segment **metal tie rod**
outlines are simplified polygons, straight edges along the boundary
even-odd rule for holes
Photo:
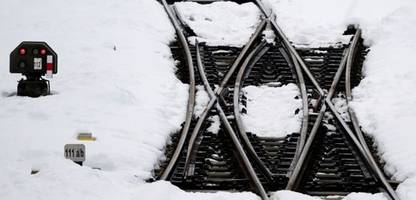
[[[332,103],[329,98],[325,98],[325,102],[329,107],[348,134],[354,142],[354,144],[359,148],[360,152],[366,159],[368,163],[378,176],[381,181],[386,188],[388,193],[392,199],[398,199],[397,195],[388,183],[384,176],[372,157],[371,153],[364,146],[365,140],[364,142],[361,138],[361,142],[356,138],[352,131],[345,122],[342,118],[337,112],[334,105]],[[313,84],[320,94],[321,96],[325,96],[324,92],[303,61],[297,52],[288,40],[281,29],[274,20],[270,21],[282,37],[286,45],[301,65],[304,71],[310,79]],[[354,39],[357,40],[362,30],[358,29]],[[259,6],[264,14],[267,15],[264,6]],[[289,182],[288,188],[292,187],[293,183]],[[352,61],[352,55],[349,55],[350,64]],[[322,120],[322,116],[318,116],[317,120]],[[260,5],[263,4],[259,1],[256,2]],[[358,120],[356,120],[355,124],[357,124]],[[355,129],[357,129],[357,125],[355,125]],[[355,40],[354,45],[355,47],[356,42]],[[350,50],[352,51],[355,49],[353,48]],[[349,75],[346,76],[347,80]],[[356,133],[360,136],[359,132]],[[351,109],[349,109],[351,114]],[[355,115],[351,117],[354,118]],[[322,107],[326,107],[325,105]]]
[[[237,150],[238,155],[240,156],[243,162],[243,166],[248,173],[251,179],[254,183],[258,193],[263,200],[267,200],[268,196],[261,183],[244,150],[236,134],[228,120],[223,110],[217,100],[215,104],[216,108],[219,113],[221,120],[225,126]],[[196,41],[196,53],[198,70],[201,77],[203,81],[205,88],[208,92],[211,99],[216,97],[216,96],[210,85],[204,72],[204,68],[201,59],[198,41]],[[250,60],[259,50],[265,46],[265,42],[259,45],[248,55],[247,60]],[[188,169],[193,169],[192,167]]]
[[[295,190],[298,188],[299,180],[299,176],[305,166],[305,161],[316,135],[318,129],[321,124],[324,114],[327,109],[326,104],[324,103],[321,108],[319,112],[318,116],[315,122],[307,140],[304,147],[297,164],[292,174],[289,179],[286,189],[289,190]],[[326,98],[330,100],[333,96],[335,92],[335,90],[341,76],[346,63],[346,54],[349,52],[346,50],[344,50],[344,55],[339,67],[336,73],[330,89],[328,94]]]
[[[234,88],[233,102],[234,106],[234,114],[238,130],[241,138],[247,148],[249,154],[253,158],[257,165],[263,173],[269,180],[273,180],[273,175],[271,171],[267,168],[254,149],[248,137],[241,117],[240,110],[240,91],[243,84],[243,77],[246,71],[247,75],[251,69],[257,62],[269,49],[269,47],[266,47],[257,55],[249,65],[250,59],[247,58],[242,65],[237,75]]]
[[[188,146],[186,159],[185,166],[185,170],[186,172],[189,166],[187,164],[191,163],[190,162],[189,160],[191,152],[193,152],[195,148],[194,144],[200,132],[201,127],[207,116],[209,111],[211,110],[217,100],[217,96],[221,93],[239,64],[247,53],[249,48],[251,47],[254,42],[259,36],[266,24],[266,20],[262,20],[262,21],[248,43],[245,46],[238,56],[229,70],[226,75],[221,84],[221,86],[214,91],[215,95],[213,98],[211,98],[208,104],[201,115],[200,115],[196,124],[193,130],[189,140],[189,146]],[[185,174],[186,178],[187,174]]]
[[[335,106],[333,104],[329,98],[325,98],[325,102],[342,126],[346,131],[360,152],[362,156],[364,156],[365,160],[370,167],[377,175],[381,182],[384,176],[376,171],[378,167],[374,160],[369,158],[372,157],[371,153],[365,150],[363,146],[357,138],[353,132],[336,110]],[[295,56],[301,65],[304,71],[313,84],[316,89],[317,89],[321,96],[325,96],[324,92],[320,86],[299,55],[292,45],[291,46],[286,36],[284,36],[280,28],[274,20],[272,23],[275,27],[281,34],[285,42]],[[386,188],[389,195],[392,199],[398,199],[397,194],[395,194],[394,190],[390,190],[391,186],[386,182],[382,181],[383,184]],[[354,37],[353,42],[357,42],[361,32],[359,28]],[[356,46],[353,44],[354,48]]]
[[[373,157],[365,140],[359,124],[358,120],[354,111],[350,106],[348,106],[348,110],[354,129],[361,144],[363,148],[366,153],[367,157],[374,168],[374,170],[378,176],[378,177],[386,189],[391,198],[395,200],[399,200],[399,198],[394,190],[388,182],[386,178],[381,170],[376,163]],[[361,36],[361,29],[358,28],[353,43],[354,47],[350,49],[346,66],[346,74],[345,72],[346,83],[345,85],[347,105],[349,105],[349,102],[352,100],[351,85],[351,70],[355,54],[355,46],[357,45],[358,41]]]
[[[300,57],[285,36],[283,32],[274,20],[273,14],[272,10],[267,11],[264,5],[261,0],[255,0],[255,2],[258,6],[266,19],[271,23],[273,27],[282,38],[283,40],[283,45],[288,49],[291,56],[292,62],[295,68],[296,73],[298,80],[298,85],[300,89],[302,101],[302,105],[303,115],[301,129],[300,134],[300,138],[295,154],[293,161],[290,167],[291,171],[294,167],[293,165],[298,161],[306,140],[306,136],[308,131],[309,117],[308,99],[307,95],[306,86],[304,79],[303,73],[298,61]],[[302,68],[304,68],[305,63],[301,62],[303,63]],[[317,84],[316,80],[314,84],[318,85]]]
[[[185,52],[186,56],[186,60],[188,65],[190,83],[189,84],[189,94],[187,106],[186,117],[185,123],[182,130],[178,144],[171,159],[163,173],[160,178],[162,180],[166,180],[170,179],[173,169],[176,164],[180,154],[182,150],[190,127],[194,109],[195,101],[195,85],[194,68],[192,60],[192,56],[186,39],[178,22],[167,3],[166,0],[161,0],[162,3],[173,25]]]

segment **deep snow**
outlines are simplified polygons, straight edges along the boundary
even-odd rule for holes
[[[197,36],[188,38],[191,43],[194,43],[196,38],[200,42],[205,42],[209,45],[214,46],[220,45],[233,46],[242,46],[249,41],[251,35],[255,30],[257,25],[260,21],[260,11],[254,3],[247,3],[240,5],[236,3],[224,1],[226,2],[217,2],[210,4],[201,4],[193,2],[178,2],[174,4],[177,9],[182,20],[193,29]]]
[[[178,129],[184,118],[184,111],[187,99],[187,86],[180,83],[174,75],[174,63],[170,58],[169,41],[174,40],[174,31],[162,7],[155,1],[126,1],[122,3],[108,0],[84,1],[42,0],[44,1],[0,1],[0,44],[0,93],[0,199],[137,199],[137,196],[152,192],[147,189],[140,189],[140,184],[149,176],[156,161],[163,153],[163,147],[170,133]],[[17,81],[21,76],[8,74],[8,54],[23,40],[46,40],[59,55],[59,72],[51,81],[52,96],[43,97],[35,99],[15,96]],[[87,159],[83,168],[63,158],[63,146],[68,143],[80,143],[75,138],[79,130],[90,130],[98,141],[85,142]],[[35,175],[30,175],[32,169],[41,171]],[[90,167],[97,167],[103,170],[94,170]],[[173,190],[174,186],[164,186]]]
[[[127,1],[122,2],[106,0],[75,1],[53,0],[29,1],[25,0],[9,1],[0,1],[0,93],[0,199],[199,199],[260,199],[252,193],[186,193],[166,182],[144,184],[143,180],[150,176],[151,170],[163,153],[163,147],[170,134],[179,128],[185,115],[187,95],[187,86],[179,82],[174,75],[174,62],[170,57],[169,43],[174,37],[174,32],[162,7],[155,0]],[[412,60],[416,47],[416,4],[410,0],[389,1],[371,0],[364,1],[352,0],[335,1],[329,0],[268,0],[278,15],[277,21],[290,39],[298,45],[318,45],[328,42],[345,42],[345,38],[340,36],[348,23],[360,23],[367,43],[372,48],[365,64],[365,78],[354,91],[353,106],[365,131],[375,137],[382,157],[387,161],[386,170],[398,180],[405,181],[397,189],[402,200],[416,200],[416,150],[412,124],[415,120],[416,102],[414,92],[416,88],[416,71]],[[59,72],[50,83],[54,95],[35,99],[14,96],[19,75],[9,75],[8,70],[8,55],[22,40],[46,40],[59,54]],[[90,130],[98,140],[93,142],[85,142],[87,149],[87,160],[83,168],[63,158],[63,146],[68,143],[77,143],[76,134],[79,130]],[[227,13],[228,29],[231,24],[255,31],[253,25],[259,21],[255,12],[247,11],[245,15],[238,16],[233,12]],[[231,41],[238,39],[237,46],[247,40],[251,33],[245,30],[242,36],[238,30],[230,32],[220,28],[219,33],[223,33]],[[312,199],[306,195],[280,190],[273,195],[272,199]],[[353,194],[345,198],[349,200],[368,199],[378,200],[383,199],[381,194]],[[244,11],[251,5],[239,6],[231,5],[223,10]],[[213,38],[217,44],[227,41],[222,38]],[[29,175],[32,169],[41,170],[37,175]],[[246,20],[234,20],[237,16]],[[90,167],[98,167],[103,170],[95,170]],[[222,26],[213,25],[216,29]]]

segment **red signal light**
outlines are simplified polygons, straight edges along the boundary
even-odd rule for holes
[[[46,53],[46,49],[41,49],[40,52],[41,55],[46,55],[47,51]]]
[[[20,56],[21,55],[25,55],[26,53],[26,49],[24,48],[20,48],[19,51]]]

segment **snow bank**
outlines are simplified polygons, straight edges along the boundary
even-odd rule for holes
[[[260,200],[260,197],[252,193],[247,192],[237,193],[224,192],[210,193],[206,193],[186,192],[174,186],[167,182],[163,181],[161,181],[151,184],[147,184],[141,187],[136,193],[138,197],[143,197],[143,195],[147,197],[147,199],[156,200]]]
[[[416,120],[416,71],[413,58],[416,51],[416,40],[414,36],[416,32],[414,25],[416,22],[416,5],[413,4],[399,8],[387,15],[376,29],[368,31],[368,37],[373,38],[372,45],[372,50],[368,56],[364,71],[366,76],[362,82],[353,92],[354,97],[353,108],[357,111],[360,122],[366,132],[374,135],[383,159],[387,161],[386,170],[396,179],[401,181],[409,179],[407,184],[403,184],[398,190],[404,199],[416,199],[416,193],[416,149],[415,145],[416,137],[414,133],[415,129],[413,125]],[[403,190],[410,194],[402,193]]]
[[[384,194],[380,193],[373,194],[365,193],[350,193],[350,194],[346,196],[343,200],[364,200],[362,199],[369,200],[388,200],[388,199]]]
[[[257,25],[260,21],[260,12],[256,5],[252,3],[238,4],[234,2],[216,2],[209,4],[200,4],[193,2],[179,2],[174,4],[178,10],[181,17],[193,30],[197,35],[196,39],[201,42],[205,42],[209,45],[214,46],[218,45],[241,46],[247,43],[250,37],[255,30]],[[190,37],[189,40],[193,44],[195,40],[195,37]]]
[[[273,7],[274,11],[277,15],[277,21],[285,33],[296,46],[303,46],[305,45],[313,47],[318,47],[324,45],[339,43],[348,43],[350,36],[343,36],[342,34],[345,29],[347,24],[343,19],[349,15],[349,12],[353,8],[354,4],[360,1],[351,0],[341,1],[321,0],[315,1],[301,0],[263,0],[268,2]]]
[[[282,190],[274,193],[272,193],[270,200],[324,200],[318,197],[314,197],[299,193],[291,191],[286,190]],[[341,199],[343,200],[389,200],[381,193],[371,194],[367,193],[351,193]],[[340,199],[342,198],[338,196],[330,196],[330,197],[326,199]]]
[[[144,178],[149,177],[154,164],[163,153],[163,147],[170,133],[180,128],[185,116],[187,96],[187,86],[177,80],[174,73],[175,69],[168,44],[174,37],[174,31],[162,7],[154,0],[117,2],[108,0],[81,1],[43,0],[39,1],[0,1],[0,44],[0,94],[0,199],[137,199],[138,194],[132,195]],[[51,82],[52,96],[35,98],[15,97],[17,82],[21,76],[9,74],[9,54],[22,40],[46,40],[59,55],[59,72]],[[86,160],[84,168],[64,159],[63,148],[66,143],[81,143],[75,139],[79,130],[90,130],[98,141],[86,142]],[[41,171],[35,175],[30,175],[32,169]],[[94,170],[90,167],[97,167],[103,170]]]
[[[286,190],[281,190],[283,191],[279,191],[272,194],[270,200],[321,200],[321,199],[316,197],[312,197],[307,195],[295,192]]]
[[[359,120],[364,130],[375,137],[382,158],[387,161],[386,170],[396,179],[401,181],[406,180],[398,187],[398,193],[403,200],[411,200],[416,199],[416,149],[415,145],[416,138],[413,125],[416,120],[416,68],[413,63],[414,52],[416,52],[416,27],[416,6],[414,1],[408,0],[389,1],[371,0],[364,1],[350,0],[339,1],[325,0],[310,1],[306,0],[267,0],[277,14],[277,21],[292,42],[299,44],[308,44],[315,46],[327,41],[336,41],[340,40],[339,36],[348,24],[357,23],[361,26],[366,43],[371,46],[371,50],[364,65],[364,73],[365,77],[359,86],[353,90],[353,99],[352,106],[358,115]]]
[[[302,103],[300,98],[296,99],[294,98],[300,95],[298,87],[294,84],[288,84],[280,87],[260,86],[261,87],[251,86],[244,87],[242,90],[247,98],[247,114],[243,114],[242,117],[243,122],[247,131],[257,134],[258,136],[271,137],[283,137],[289,134],[299,131],[301,125],[302,111],[301,112]],[[296,115],[296,110],[300,111]]]

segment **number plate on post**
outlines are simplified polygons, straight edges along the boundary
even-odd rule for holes
[[[75,162],[81,162],[85,161],[85,145],[83,144],[66,144],[64,147],[65,158],[69,159]]]
[[[33,65],[34,63],[34,70],[42,70],[42,58],[34,58]]]

